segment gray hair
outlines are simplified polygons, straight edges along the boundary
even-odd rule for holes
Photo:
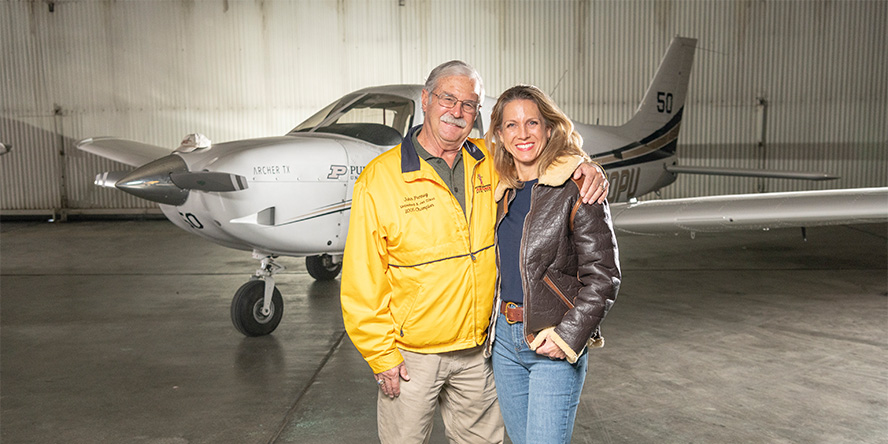
[[[483,81],[479,72],[470,65],[460,60],[452,60],[441,64],[432,70],[428,77],[423,88],[430,93],[436,89],[440,80],[445,77],[456,76],[464,76],[468,77],[474,81],[479,90],[479,103],[483,101],[484,97],[484,90]]]

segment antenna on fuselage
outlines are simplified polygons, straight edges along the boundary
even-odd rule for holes
[[[570,69],[565,69],[555,86],[549,94],[550,97],[554,97],[554,94],[557,89],[560,85],[564,77]]]

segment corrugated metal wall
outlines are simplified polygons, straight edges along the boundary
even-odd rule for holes
[[[72,142],[89,136],[118,136],[173,148],[187,133],[200,132],[217,141],[282,134],[321,107],[348,91],[376,84],[421,83],[429,70],[442,61],[458,57],[475,65],[483,74],[489,96],[521,81],[545,88],[576,120],[617,126],[631,116],[672,36],[677,34],[699,39],[679,150],[684,164],[826,171],[843,176],[839,181],[817,183],[685,175],[661,193],[667,197],[801,189],[888,185],[888,50],[882,41],[888,33],[888,1],[623,1],[331,0],[49,1],[3,0],[0,4],[0,43],[3,47],[0,92],[0,141],[13,144],[13,151],[0,157],[0,208],[4,214],[59,212],[141,212],[155,206],[120,192],[93,187],[92,178],[97,172],[127,168],[75,150]]]

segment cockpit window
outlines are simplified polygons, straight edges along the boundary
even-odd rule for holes
[[[481,116],[477,116],[474,121],[473,128],[469,135],[470,138],[483,138],[484,136],[482,120]]]
[[[394,95],[358,93],[347,95],[312,116],[291,131],[293,133],[315,132],[340,134],[360,139],[381,146],[392,146],[401,143],[401,139],[413,122],[414,101],[403,97]]]

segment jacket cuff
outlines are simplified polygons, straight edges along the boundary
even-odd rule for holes
[[[587,347],[590,348],[600,348],[604,347],[604,339],[601,335],[596,337],[590,338],[588,342],[587,343]]]
[[[579,355],[584,351],[582,350],[578,353],[571,349],[565,341],[554,331],[554,327],[549,327],[538,333],[534,340],[530,345],[530,348],[535,351],[543,342],[547,338],[554,342],[566,355],[566,359],[569,363],[573,364],[577,362]]]
[[[592,161],[587,153],[583,152],[582,156],[572,156],[572,162],[569,159],[568,163],[574,163],[573,164],[573,169],[571,172],[571,174],[584,163],[589,163],[594,165],[598,168],[600,168],[602,172],[604,171],[603,167],[599,163]]]
[[[378,374],[391,369],[397,366],[404,361],[403,357],[396,348],[392,353],[387,354],[374,359],[366,359],[374,374]]]

